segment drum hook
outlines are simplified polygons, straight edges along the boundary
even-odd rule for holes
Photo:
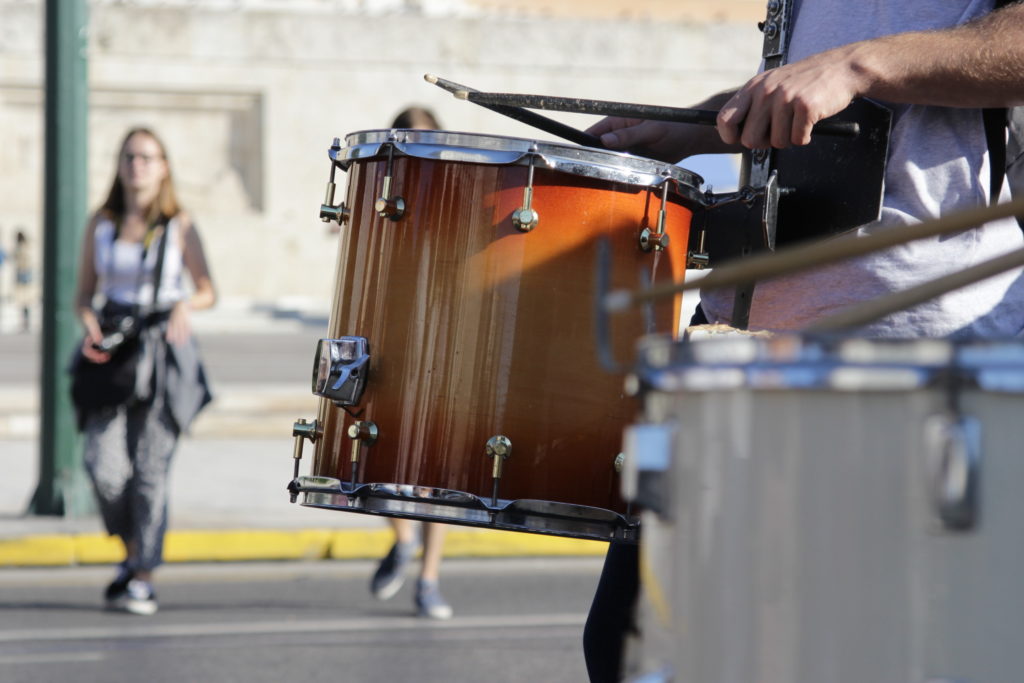
[[[497,506],[499,484],[502,474],[502,470],[503,462],[511,456],[512,444],[510,439],[503,435],[496,435],[487,440],[485,449],[486,455],[493,458],[491,508]]]
[[[532,204],[534,177],[534,171],[536,154],[531,153],[529,159],[527,181],[524,191],[523,206],[516,210],[512,215],[512,220],[515,228],[522,232],[530,232],[539,224],[539,213],[532,208]],[[535,145],[531,150],[532,153],[535,149]]]
[[[656,251],[661,251],[668,247],[670,240],[669,236],[665,233],[667,218],[667,207],[670,178],[668,170],[662,172],[663,178],[660,210],[659,208],[656,230],[652,232],[649,227],[644,227],[640,236],[640,249],[645,252]]]
[[[377,440],[379,433],[377,425],[370,421],[356,421],[349,426],[347,430],[347,434],[352,440],[352,448],[350,457],[351,469],[350,483],[353,488],[356,486],[359,457],[362,445],[370,446]]]
[[[300,463],[302,457],[304,442],[307,438],[314,445],[322,432],[317,420],[309,422],[305,419],[298,419],[293,426],[293,435],[295,439],[293,454],[294,467],[293,472],[293,478],[288,487],[290,495],[290,502],[295,503],[300,489],[298,482]]]
[[[320,209],[320,218],[325,224],[333,221],[337,222],[339,226],[348,221],[350,211],[343,202],[336,205],[334,203],[336,187],[335,180],[336,172],[339,165],[336,159],[337,155],[341,150],[339,138],[335,138],[330,149],[333,154],[332,159],[330,175],[326,190],[325,200]]]
[[[404,215],[405,209],[405,203],[403,198],[399,196],[391,197],[393,178],[393,160],[395,145],[391,141],[388,145],[388,153],[386,170],[382,190],[382,196],[376,200],[374,207],[380,217],[396,221]]]

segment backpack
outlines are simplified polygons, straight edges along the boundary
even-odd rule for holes
[[[1008,186],[1013,197],[1024,197],[1024,107],[984,109],[983,114],[986,137],[990,153],[991,178],[990,187],[990,203],[997,203],[1004,179]],[[1016,0],[996,0],[994,10],[1012,3]],[[1024,218],[1018,217],[1018,222],[1024,230]]]

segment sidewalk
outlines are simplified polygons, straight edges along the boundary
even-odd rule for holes
[[[305,370],[293,380],[289,378],[258,382],[229,381],[216,383],[216,401],[199,417],[190,436],[181,440],[172,471],[170,521],[164,558],[169,562],[208,562],[262,560],[369,559],[383,557],[393,540],[384,517],[309,508],[290,503],[286,489],[293,468],[291,428],[297,418],[314,418],[317,402],[310,392]],[[25,515],[26,508],[38,483],[38,386],[26,379],[31,373],[17,381],[0,375],[0,507],[0,567],[60,566],[117,563],[123,556],[119,541],[106,536],[100,520],[93,514],[81,519]],[[531,534],[451,526],[445,544],[445,557],[507,557],[511,556],[604,555],[606,543]],[[263,334],[298,335],[298,347],[310,356],[293,362],[299,368],[311,363],[311,342],[323,334],[321,324],[266,308],[257,314],[237,310],[219,318],[196,321],[201,334],[213,343],[217,335],[253,331]],[[246,364],[282,366],[280,347],[261,361],[259,348],[246,349]],[[238,368],[210,367],[211,374],[234,378]],[[300,471],[308,472],[311,455],[307,455]],[[211,359],[224,358],[223,354],[210,354]]]
[[[170,521],[165,558],[168,562],[201,562],[267,560],[366,559],[383,557],[393,540],[383,517],[317,509],[290,503],[286,487],[292,472],[292,441],[287,438],[220,438],[186,439],[181,442],[172,473]],[[123,557],[119,542],[107,536],[95,514],[81,519],[29,516],[24,513],[38,480],[35,440],[0,440],[0,465],[7,474],[0,483],[0,567],[74,565],[115,563]],[[591,541],[452,526],[445,542],[445,557],[478,557],[602,555],[607,544]]]

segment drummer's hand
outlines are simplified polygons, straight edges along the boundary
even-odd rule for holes
[[[181,345],[188,341],[191,335],[192,328],[191,323],[190,306],[187,301],[178,301],[172,309],[169,319],[166,335],[167,342],[174,345]]]
[[[752,149],[809,144],[814,124],[845,109],[860,93],[863,85],[854,69],[850,65],[850,45],[824,52],[788,65],[768,70],[752,78],[721,108],[717,120],[717,128],[723,141]]]
[[[587,132],[600,138],[603,145],[612,150],[631,150],[662,161],[676,162],[688,155],[687,133],[685,125],[666,122],[620,117],[609,117],[601,120],[589,128]]]

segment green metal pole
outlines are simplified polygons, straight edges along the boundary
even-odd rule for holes
[[[45,164],[42,361],[39,483],[29,508],[34,514],[80,517],[93,512],[95,505],[82,464],[75,419],[69,397],[69,378],[66,372],[67,363],[80,338],[74,305],[77,265],[80,239],[86,217],[88,88],[87,75],[87,0],[47,0],[45,27]]]

